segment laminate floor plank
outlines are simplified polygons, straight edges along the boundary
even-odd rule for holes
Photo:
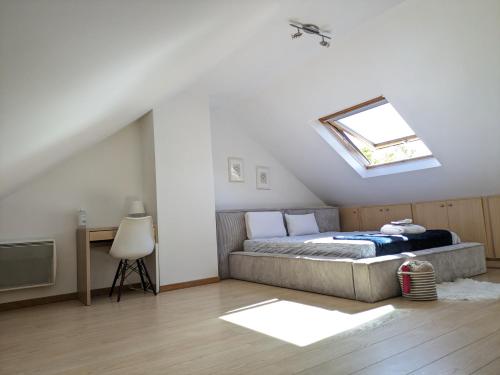
[[[493,360],[481,367],[476,370],[476,371],[472,372],[473,375],[498,375],[500,372],[500,354],[499,352],[499,356]]]
[[[0,312],[0,375],[29,374],[210,374],[227,375],[231,374],[260,375],[307,373],[347,374],[357,371],[362,373],[401,374],[410,372],[439,374],[454,371],[458,373],[500,374],[500,319],[500,301],[474,302],[413,302],[399,297],[373,304],[233,280],[225,280],[219,283],[162,293],[156,296],[139,292],[126,292],[119,304],[103,296],[93,299],[93,306],[84,307],[76,301],[70,301]],[[352,317],[386,308],[391,305],[395,311],[342,333],[326,335],[301,346],[286,338],[305,332],[316,315],[327,317],[322,323],[326,329],[336,324],[335,316]],[[237,324],[222,319],[239,315],[251,318],[260,309],[280,307],[283,303],[304,312],[289,322],[284,337],[265,330],[257,331],[244,321]],[[493,270],[479,278],[500,283],[500,270]],[[267,315],[257,315],[255,319],[267,321]],[[267,328],[279,323],[270,320]],[[285,319],[288,311],[281,312]]]
[[[362,370],[355,373],[364,375],[375,374],[400,374],[416,370],[451,353],[473,344],[487,336],[500,330],[500,321],[494,318],[500,314],[500,303],[497,303],[493,306],[484,307],[484,310],[473,319],[454,321],[453,324],[456,328],[435,338],[410,349],[393,356],[386,360],[381,361]],[[450,320],[455,318],[450,316]]]
[[[411,373],[416,375],[431,374],[453,374],[468,375],[478,371],[488,365],[495,365],[496,374],[500,374],[500,369],[499,364],[494,362],[500,356],[500,331],[498,330],[483,337],[464,347],[449,354],[434,362]],[[489,370],[493,370],[492,366]]]
[[[400,334],[390,338],[340,357],[335,358],[300,373],[303,374],[346,374],[355,373],[383,360],[395,356],[399,355],[413,349],[418,348],[431,341],[455,331],[463,325],[470,323],[481,323],[485,319],[490,319],[500,313],[500,304],[496,304],[496,309],[488,314],[483,311],[479,312],[475,309],[471,309],[467,312],[463,310],[454,312],[448,311],[440,316],[433,314],[433,318],[429,322],[414,329],[409,329],[400,333]],[[375,369],[374,373],[381,374],[388,373],[404,373],[405,369],[399,369],[394,372],[388,372],[387,368],[382,371]],[[490,330],[490,327],[485,327],[486,332]],[[498,326],[500,329],[500,320]]]
[[[401,309],[396,314],[381,325],[371,329],[355,330],[346,332],[345,336],[333,337],[311,345],[309,349],[305,347],[300,356],[288,355],[283,358],[276,356],[273,364],[263,367],[253,368],[241,373],[256,374],[260,373],[273,374],[285,374],[305,370],[331,360],[342,361],[348,356],[358,356],[357,351],[370,351],[372,347],[385,342],[397,339],[400,335],[408,333],[441,319],[446,322],[455,313],[459,316],[464,315],[468,310],[471,315],[477,313],[476,307],[471,305],[457,309],[457,305],[448,305],[431,302],[426,302],[419,305],[418,310],[412,311]],[[423,308],[426,304],[430,309]],[[356,359],[358,366],[361,362]],[[401,303],[407,302],[401,299]]]

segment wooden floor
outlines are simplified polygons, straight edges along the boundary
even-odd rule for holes
[[[220,283],[164,293],[156,297],[136,292],[126,293],[119,304],[104,297],[97,298],[92,306],[85,307],[74,301],[9,311],[0,313],[0,374],[253,374],[409,374],[500,374],[500,301],[479,302],[412,302],[397,298],[374,304],[368,304],[314,294],[231,280]],[[304,308],[303,319],[295,321],[284,333],[291,338],[296,332],[309,333],[307,324],[312,322],[306,311],[320,312],[321,317],[336,312],[352,315],[382,307],[394,306],[395,311],[366,325],[301,346],[219,319],[234,310],[246,311],[250,316],[262,306],[278,306],[280,301],[289,301]],[[478,278],[500,282],[500,269]],[[259,323],[269,323],[261,315]],[[338,322],[331,319],[332,326]]]

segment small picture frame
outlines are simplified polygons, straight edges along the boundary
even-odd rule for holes
[[[269,190],[271,189],[270,180],[270,169],[267,167],[261,166],[257,166],[256,169],[256,185],[257,189],[265,190]]]
[[[229,157],[228,160],[228,174],[229,182],[244,182],[244,167],[243,158]]]

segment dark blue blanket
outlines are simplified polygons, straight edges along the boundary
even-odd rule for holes
[[[334,239],[341,240],[365,240],[373,242],[375,244],[376,252],[376,256],[388,255],[420,250],[450,245],[452,244],[452,237],[450,232],[446,230],[427,230],[426,232],[419,234],[389,235],[381,234],[382,233],[372,234],[346,235],[335,236]]]

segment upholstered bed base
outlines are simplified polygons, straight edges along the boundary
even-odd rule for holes
[[[291,255],[255,253],[238,251],[230,253],[229,258],[230,277],[237,279],[318,293],[368,302],[374,302],[401,295],[400,287],[396,276],[397,270],[402,263],[408,259],[428,260],[434,265],[437,282],[452,281],[458,278],[470,277],[486,272],[485,253],[483,245],[478,243],[462,243],[460,244],[401,254],[355,260],[338,258],[310,257]]]
[[[279,211],[283,213],[295,215],[314,213],[320,232],[340,231],[338,208],[333,207],[320,207],[316,208],[292,209],[247,209],[218,211],[216,214],[217,239],[219,276],[221,279],[230,278],[229,265],[229,255],[233,252],[243,251],[243,243],[247,238],[245,219],[245,213],[252,211]]]
[[[229,255],[230,273],[232,278],[289,288],[348,298],[355,299],[355,292],[353,282],[352,258],[338,259],[278,254],[243,252],[234,252]]]

